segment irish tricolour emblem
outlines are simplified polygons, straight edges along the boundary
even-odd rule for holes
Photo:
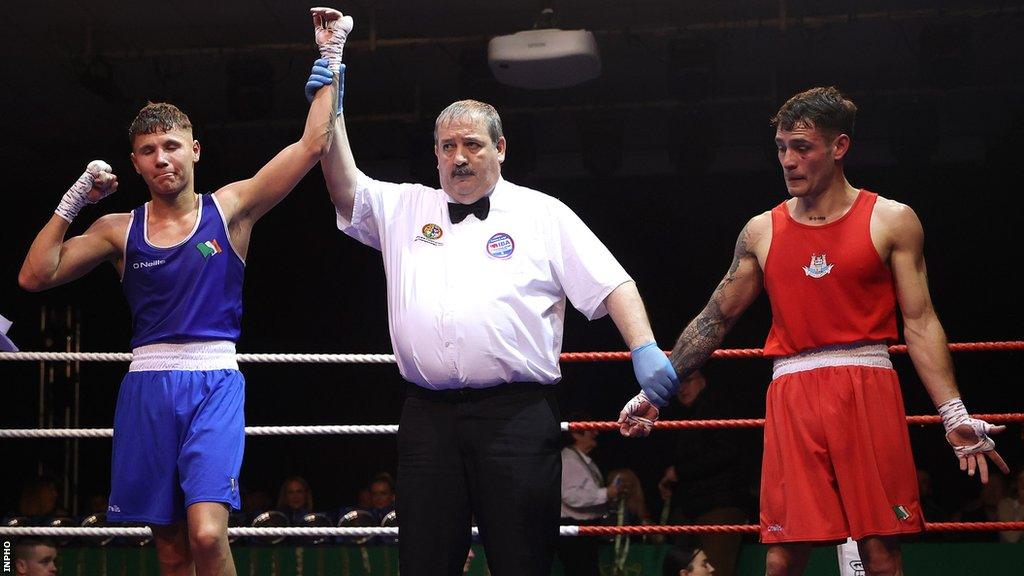
[[[820,278],[830,273],[831,270],[834,264],[828,264],[826,258],[826,253],[819,254],[812,254],[809,266],[807,267],[802,267],[806,275],[813,278]]]
[[[206,258],[221,253],[222,249],[216,239],[214,239],[204,242],[198,243],[196,247],[205,259]]]

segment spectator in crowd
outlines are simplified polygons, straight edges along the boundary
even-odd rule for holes
[[[303,526],[303,517],[313,511],[313,496],[311,488],[305,479],[300,476],[290,476],[283,482],[279,492],[277,510],[287,516],[291,525],[296,526]]]
[[[623,525],[641,525],[652,524],[644,493],[640,480],[635,472],[627,467],[611,470],[607,475],[607,485],[619,483],[621,496],[620,501],[625,503],[625,514]]]
[[[13,559],[14,574],[21,576],[52,576],[58,574],[56,562],[58,552],[54,543],[49,540],[34,538],[23,538],[16,542],[13,551]],[[5,565],[4,573],[8,571]]]
[[[44,475],[33,478],[24,485],[18,507],[17,515],[36,521],[57,517],[67,516],[67,511],[58,504],[60,493],[56,480],[50,476]]]
[[[748,522],[751,495],[741,447],[741,431],[713,428],[679,431],[672,465],[666,471],[658,487],[663,499],[671,501],[669,524],[743,524]],[[719,419],[727,416],[714,400],[703,392],[708,383],[699,369],[690,374],[681,384],[676,397],[682,407],[681,418],[695,420]],[[719,576],[733,576],[743,537],[741,534],[704,534],[699,537],[698,546],[717,568]],[[687,538],[679,537],[676,544],[683,544]]]
[[[932,479],[930,473],[923,469],[919,468],[916,470],[922,509],[925,519],[930,522],[943,522],[947,520],[949,515],[938,503],[935,498],[932,486]]]
[[[102,493],[95,493],[90,497],[87,515],[91,514],[106,513],[109,504],[107,495]]]
[[[243,486],[241,498],[242,504],[242,511],[246,519],[246,524],[250,523],[258,515],[273,508],[273,503],[270,496],[267,491],[261,488],[253,488]]]
[[[959,511],[953,514],[951,520],[955,522],[992,522],[998,520],[998,511],[999,503],[1008,495],[1006,477],[1000,474],[991,474],[987,483],[982,485],[977,496],[963,505]],[[999,535],[995,532],[974,531],[958,535],[958,541],[983,542],[995,542],[999,541]]]
[[[920,499],[921,509],[926,522],[944,522],[949,520],[949,514],[937,501],[934,494],[932,477],[930,473],[922,468],[916,469]],[[949,540],[949,535],[941,532],[924,532],[906,538],[906,541],[921,542],[939,542]]]
[[[369,510],[377,520],[379,522],[389,513],[395,509],[396,494],[395,491],[395,484],[393,476],[387,472],[380,472],[374,476],[371,481],[369,489],[370,493],[370,502],[371,506]]]
[[[715,569],[702,549],[691,544],[687,545],[675,546],[667,550],[663,563],[663,576],[708,576],[715,573]]]
[[[997,520],[1003,522],[1019,522],[1024,521],[1024,467],[1015,476],[1015,495],[1011,495],[1001,500],[998,505],[997,512]],[[999,541],[1009,543],[1021,543],[1024,539],[1024,531],[999,531]]]
[[[614,481],[606,486],[602,473],[589,454],[597,447],[598,432],[593,430],[563,432],[562,439],[564,447],[561,452],[562,469],[561,484],[561,522],[565,525],[582,525],[602,523],[610,508],[619,498],[627,495],[622,480]],[[558,543],[557,554],[563,565],[566,576],[598,576],[598,541],[593,538],[561,538]],[[590,420],[588,415],[578,412],[568,415],[569,422]]]
[[[368,486],[363,486],[358,490],[357,495],[355,509],[368,510],[373,507],[373,499],[371,491]]]

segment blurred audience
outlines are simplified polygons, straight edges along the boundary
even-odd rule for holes
[[[87,515],[93,514],[106,513],[108,509],[108,495],[101,493],[96,493],[91,496],[89,500],[89,505]]]
[[[53,477],[44,475],[31,479],[24,486],[19,501],[16,515],[29,518],[34,521],[39,521],[50,518],[68,516],[67,511],[58,504],[60,493],[57,482]]]
[[[358,489],[355,506],[347,509],[355,509],[368,510],[373,507],[373,499],[371,491],[368,485]]]
[[[982,485],[977,495],[962,506],[960,510],[951,516],[951,520],[955,522],[990,522],[997,521],[999,504],[1008,494],[1006,477],[997,471],[990,474],[988,483]],[[996,542],[1000,539],[997,532],[982,532],[976,531],[957,534],[957,541],[984,542]]]
[[[742,437],[737,430],[712,428],[679,431],[672,464],[666,471],[659,485],[659,493],[669,506],[668,524],[696,525],[717,524],[744,524],[748,522],[751,503],[750,485],[742,454]],[[704,393],[707,382],[701,371],[695,371],[681,382],[676,398],[681,406],[680,418],[691,420],[721,419],[729,416],[710,396]],[[718,570],[719,576],[733,576],[743,538],[743,534],[703,534],[697,538],[698,545]],[[676,539],[676,545],[690,545],[692,537],[682,536]]]
[[[251,522],[256,516],[273,508],[273,503],[268,492],[261,488],[251,488],[243,485],[241,498],[242,502],[242,511],[247,520],[246,523]]]
[[[1015,480],[1012,492],[1014,493],[1002,499],[997,506],[997,520],[1007,522],[1020,522],[1024,521],[1024,467],[1014,476]],[[1019,543],[1024,542],[1024,531],[1007,531],[999,531],[999,541],[1009,543]]]
[[[607,485],[619,484],[622,497],[619,502],[625,502],[625,517],[622,525],[646,525],[652,523],[643,489],[639,478],[634,470],[627,468],[620,468],[610,471],[607,475]]]
[[[372,514],[379,523],[389,513],[395,509],[396,494],[395,491],[395,481],[391,474],[387,472],[379,472],[372,478],[369,488],[371,505],[368,511]]]
[[[292,526],[301,526],[305,515],[312,512],[314,507],[312,490],[306,480],[300,476],[290,476],[281,484],[276,510],[285,515]]]
[[[562,439],[564,447],[561,452],[562,468],[561,491],[561,524],[566,525],[600,524],[618,499],[626,495],[627,486],[623,476],[617,476],[616,480],[606,486],[602,473],[589,454],[597,447],[598,432],[593,430],[563,432]],[[598,576],[598,540],[594,538],[559,538],[557,553],[563,565],[566,576]],[[590,420],[588,414],[576,412],[568,415],[568,422]]]
[[[916,471],[919,490],[921,510],[925,520],[929,522],[948,522],[950,515],[938,502],[935,497],[931,473],[919,467]],[[921,532],[923,533],[905,537],[904,540],[908,542],[941,542],[956,539],[958,535],[941,532]]]

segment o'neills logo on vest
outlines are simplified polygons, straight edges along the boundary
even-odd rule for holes
[[[137,270],[140,269],[153,267],[162,265],[166,263],[166,260],[162,259],[156,259],[158,260],[136,262],[132,263],[132,268]]]
[[[828,264],[826,258],[826,253],[819,254],[812,254],[809,266],[803,268],[806,275],[813,278],[820,278],[830,273],[831,270],[835,264]]]

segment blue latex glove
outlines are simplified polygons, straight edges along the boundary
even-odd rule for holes
[[[326,86],[330,86],[333,80],[333,75],[328,68],[328,61],[325,59],[318,59],[314,63],[309,77],[305,86],[305,94],[308,101],[312,102],[315,95],[320,89]],[[339,73],[339,89],[337,107],[339,115],[342,111],[342,104],[344,89],[344,81],[345,65],[341,63]]]
[[[648,399],[656,405],[661,407],[666,406],[679,387],[678,377],[673,366],[663,351],[658,347],[656,342],[650,342],[630,351],[635,375],[637,380]]]

